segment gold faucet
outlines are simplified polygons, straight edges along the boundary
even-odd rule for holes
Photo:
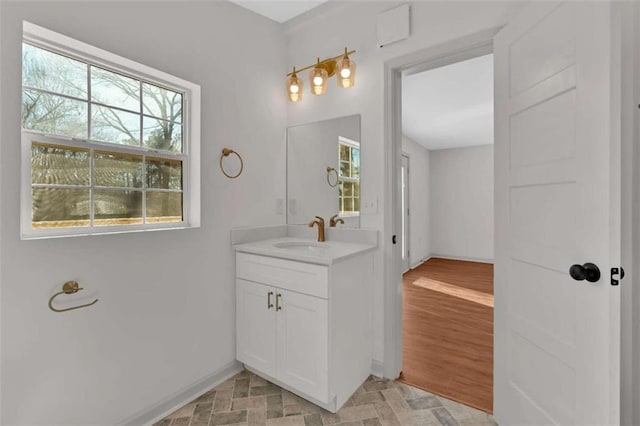
[[[336,227],[337,223],[344,224],[344,220],[342,218],[338,218],[338,214],[334,214],[330,219],[330,227]]]
[[[316,219],[312,220],[309,224],[310,225],[307,226],[312,227],[315,225],[313,224],[317,225],[318,229],[318,236],[317,241],[319,242],[323,242],[325,241],[324,220],[323,218],[319,216],[315,216]]]

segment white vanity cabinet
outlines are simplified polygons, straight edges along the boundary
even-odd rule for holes
[[[247,253],[237,252],[236,257],[236,305],[237,359],[254,372],[331,411],[338,410],[371,372],[371,291],[367,277],[372,265],[370,254],[355,256],[335,264],[323,265]]]
[[[260,372],[275,378],[319,400],[327,402],[328,397],[328,363],[327,342],[328,328],[327,315],[328,305],[327,300],[237,278],[237,359]]]

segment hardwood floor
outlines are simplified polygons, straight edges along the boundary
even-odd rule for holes
[[[403,373],[400,380],[408,384],[491,413],[493,405],[493,265],[481,263],[432,258],[417,268],[406,273],[403,278]]]

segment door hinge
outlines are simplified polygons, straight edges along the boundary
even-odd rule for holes
[[[615,268],[611,268],[611,286],[615,286],[619,285],[619,281],[623,279],[625,275],[624,269],[621,267],[613,267]]]

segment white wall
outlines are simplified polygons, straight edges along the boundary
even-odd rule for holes
[[[420,264],[424,260],[429,257],[431,252],[430,243],[431,234],[430,229],[430,188],[429,165],[430,151],[425,148],[411,139],[403,135],[402,146],[403,154],[409,155],[409,206],[410,210],[409,221],[409,235],[410,266],[414,267]]]
[[[415,267],[425,259],[432,256],[485,261],[493,261],[493,145],[486,145],[474,147],[438,150],[428,150],[403,134],[402,147],[403,154],[409,155],[410,214],[409,219],[410,238],[409,242],[411,267]]]
[[[376,45],[376,14],[406,2],[369,1],[365,2],[328,2],[309,13],[286,24],[288,65],[299,67],[313,63],[317,57],[330,57],[339,54],[346,46],[357,51],[353,59],[358,65],[355,87],[348,89],[339,89],[332,78],[325,96],[312,96],[307,93],[302,102],[288,105],[288,125],[295,125],[345,115],[362,114],[362,144],[368,148],[362,150],[363,179],[361,185],[363,201],[378,200],[378,208],[369,213],[362,212],[361,227],[383,229],[384,224],[383,207],[388,200],[383,199],[383,190],[387,173],[385,167],[384,124],[384,62],[396,57],[504,24],[524,3],[503,1],[489,2],[478,1],[458,2],[411,2],[411,38],[379,49]],[[382,255],[389,241],[382,241],[382,246],[376,255],[374,278],[374,360],[383,362],[384,346],[384,264],[391,261]]]
[[[431,183],[430,198],[431,213],[430,217],[431,241],[431,255],[463,259],[489,261],[493,260],[494,225],[493,204],[493,145],[430,151],[430,179]]]
[[[2,395],[0,424],[59,425],[114,424],[139,412],[229,365],[235,360],[234,295],[234,263],[230,246],[230,228],[243,225],[284,224],[284,216],[275,215],[276,199],[285,197],[285,41],[280,25],[226,2],[2,2],[0,28],[2,73],[0,85],[2,131],[0,151],[1,283]],[[29,241],[19,240],[19,191],[21,39],[23,19],[196,83],[202,86],[202,227],[198,229]],[[91,308],[56,314],[47,309],[48,298],[71,278],[87,289],[78,299],[97,296],[101,300]],[[220,152],[225,145],[238,151],[245,159],[244,175],[234,181],[223,177],[217,166]]]

